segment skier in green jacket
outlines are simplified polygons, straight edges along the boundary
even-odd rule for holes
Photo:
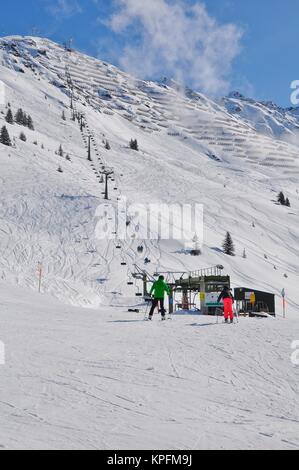
[[[166,312],[164,306],[164,301],[165,291],[169,296],[170,292],[170,287],[166,284],[164,276],[160,276],[158,280],[153,285],[150,292],[150,295],[153,295],[152,306],[149,315],[149,320],[152,320],[155,308],[160,304],[160,307],[162,316],[162,320],[165,320],[165,316]]]

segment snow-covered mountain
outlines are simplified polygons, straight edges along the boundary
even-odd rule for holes
[[[229,113],[239,117],[253,127],[259,132],[268,136],[280,139],[293,144],[298,145],[299,118],[299,112],[298,108],[283,108],[278,106],[272,102],[258,102],[252,99],[247,98],[237,92],[233,92],[227,97],[220,101],[225,107]]]
[[[126,285],[135,262],[141,266],[146,256],[152,260],[147,270],[193,270],[221,264],[232,277],[233,284],[269,290],[278,294],[286,287],[290,306],[295,312],[298,308],[299,254],[298,193],[299,162],[296,135],[299,123],[295,110],[282,110],[272,104],[258,103],[235,94],[218,102],[166,80],[156,83],[137,80],[113,66],[75,51],[71,51],[46,39],[23,37],[10,37],[0,39],[0,79],[5,84],[6,100],[0,115],[0,127],[5,124],[14,143],[13,147],[0,146],[1,170],[0,205],[0,272],[3,280],[36,288],[38,283],[37,266],[40,261],[43,266],[43,290],[73,304],[97,307],[101,303],[117,304],[135,295],[136,287]],[[123,241],[119,250],[115,241],[105,242],[95,238],[96,209],[103,201],[103,184],[99,182],[99,172],[106,165],[115,170],[115,183],[111,190],[113,204],[121,196],[126,196],[129,202],[202,203],[205,209],[205,239],[202,256],[194,258],[182,253],[183,244],[177,242],[145,240],[143,255],[137,252],[138,240]],[[14,113],[20,108],[32,116],[35,130],[5,123],[8,102]],[[227,257],[219,250],[227,230],[232,233],[236,246],[236,258]],[[87,125],[82,134],[70,108],[70,88],[74,91],[73,104],[77,111],[84,114]],[[276,205],[276,195],[282,189],[291,202],[291,208]],[[92,135],[92,164],[87,161],[87,136]],[[138,140],[140,151],[131,150],[128,145],[131,138]],[[60,144],[70,160],[57,155]],[[20,131],[25,131],[27,142],[19,140]],[[111,150],[104,149],[106,140],[111,144]],[[241,256],[246,249],[247,259]],[[66,120],[61,119],[64,110]]]

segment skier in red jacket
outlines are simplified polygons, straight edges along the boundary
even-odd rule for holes
[[[226,323],[229,323],[228,322],[229,317],[232,324],[234,320],[234,315],[233,308],[234,298],[231,292],[231,289],[227,286],[225,286],[218,299],[218,303],[220,303],[222,299],[223,300],[224,308],[224,318]]]

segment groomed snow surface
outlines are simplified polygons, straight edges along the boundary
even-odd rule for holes
[[[299,334],[298,323],[290,319],[240,319],[240,323],[234,325],[216,324],[214,318],[195,316],[176,316],[171,320],[162,323],[157,315],[152,323],[143,321],[143,314],[126,313],[126,308],[104,308],[99,311],[64,306],[53,299],[1,285],[0,338],[6,345],[6,365],[1,367],[0,412],[1,416],[0,447],[6,449],[250,449],[299,449],[299,400],[298,396],[299,370],[291,361],[291,343]]]

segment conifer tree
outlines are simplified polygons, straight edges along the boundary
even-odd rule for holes
[[[228,231],[225,238],[225,239],[223,243],[223,250],[226,255],[231,256],[235,256],[235,249],[233,241],[230,233]]]
[[[24,127],[28,127],[28,118],[26,112],[23,112],[23,120],[22,124]]]
[[[12,112],[10,108],[9,108],[6,115],[5,119],[7,123],[12,124],[14,123],[14,120]]]
[[[64,152],[61,144],[58,151],[58,155],[62,157],[64,156]]]
[[[20,134],[20,137],[19,137],[21,141],[26,142],[27,140],[26,136],[22,131]]]
[[[139,148],[137,139],[133,140],[135,139],[131,139],[130,143],[130,147],[132,150],[139,151]]]
[[[19,108],[15,116],[15,122],[20,125],[23,125],[24,123],[24,113],[22,109],[20,108]]]
[[[0,137],[0,143],[7,146],[12,146],[11,140],[7,129],[6,126],[3,126],[1,130]]]
[[[285,197],[283,192],[281,191],[278,195],[278,199],[277,197],[278,202],[282,205],[285,205],[286,202]]]
[[[285,204],[287,207],[291,207],[291,204],[289,198],[287,198],[285,202]]]
[[[33,121],[30,115],[28,115],[27,119],[27,123],[26,123],[28,128],[33,131],[34,131],[34,126]]]

